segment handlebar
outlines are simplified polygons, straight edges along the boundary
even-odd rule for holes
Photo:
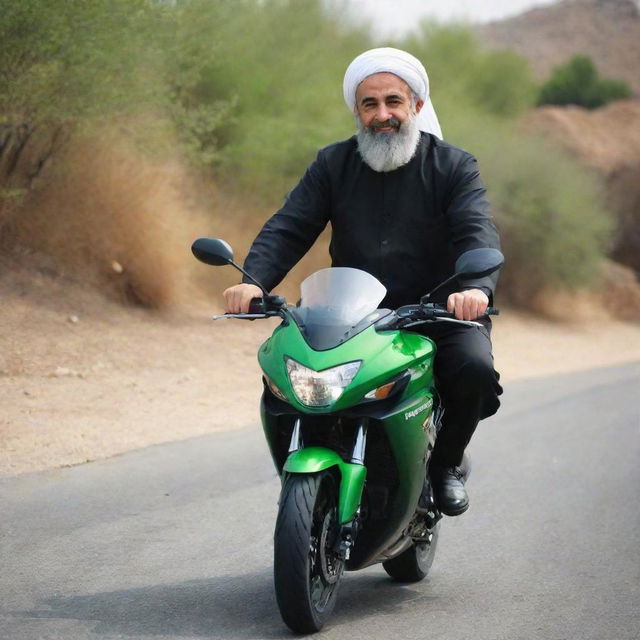
[[[478,319],[492,315],[499,315],[499,309],[492,307],[488,307],[484,313],[474,320],[470,321],[460,320],[455,317],[455,313],[449,312],[444,304],[432,303],[423,304],[407,305],[396,310],[395,316],[395,320],[381,321],[385,328],[407,328],[432,322],[443,321],[452,322],[469,325],[480,325]]]
[[[433,303],[415,304],[403,306],[397,309],[394,315],[396,319],[389,322],[391,318],[382,321],[382,324],[393,324],[401,328],[432,321],[445,320],[469,324],[477,324],[477,322],[458,320],[453,312],[449,312],[444,304]],[[283,317],[286,301],[283,296],[266,296],[262,298],[253,298],[250,303],[248,313],[240,313],[234,314],[226,313],[222,315],[214,316],[214,319],[231,318],[250,320],[279,316]],[[479,318],[500,314],[500,310],[494,307],[488,307]]]
[[[286,305],[286,301],[284,297],[280,296],[273,296],[269,295],[261,298],[253,298],[250,302],[249,308],[247,313],[229,313],[213,316],[214,320],[226,318],[231,318],[249,320],[278,316],[282,316],[282,310]]]
[[[248,313],[251,314],[265,314],[269,315],[270,313],[280,311],[286,304],[285,298],[281,296],[270,295],[260,298],[253,298],[250,303]]]
[[[401,318],[409,318],[413,320],[424,319],[447,318],[455,319],[455,313],[449,312],[444,304],[434,303],[429,303],[424,305],[417,304],[413,305],[406,305],[397,309],[396,315]],[[500,310],[494,307],[488,307],[484,313],[480,317],[500,314]]]

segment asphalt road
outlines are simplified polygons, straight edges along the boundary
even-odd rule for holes
[[[461,517],[445,519],[430,580],[402,587],[390,581],[380,566],[346,575],[333,619],[318,638],[368,638],[510,640],[628,640],[640,638],[640,410],[640,366],[634,365],[515,384],[507,387],[501,412],[482,424],[471,446],[474,468],[469,484],[472,508]],[[292,637],[279,618],[272,587],[272,536],[279,484],[258,427],[149,448],[102,462],[0,480],[0,640],[184,638],[264,639]]]

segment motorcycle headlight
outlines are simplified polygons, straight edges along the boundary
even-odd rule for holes
[[[285,358],[288,376],[297,399],[304,405],[314,407],[326,406],[336,402],[346,388],[351,382],[362,364],[362,360],[351,362],[320,371],[316,371],[306,367],[291,358]]]

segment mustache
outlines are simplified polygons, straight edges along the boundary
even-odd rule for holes
[[[396,129],[399,129],[401,124],[400,120],[393,116],[384,122],[376,120],[372,121],[367,128],[372,131],[374,131],[380,128],[383,128],[391,126]]]

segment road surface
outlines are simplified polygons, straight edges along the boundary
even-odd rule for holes
[[[461,517],[445,519],[430,580],[403,586],[390,581],[380,566],[346,575],[333,618],[318,638],[359,640],[371,638],[509,640],[628,640],[640,638],[640,436],[640,366],[630,365],[509,385],[500,413],[481,424],[471,448],[474,468],[469,484],[472,508]],[[259,428],[254,427],[145,449],[101,462],[0,480],[0,640],[63,639],[267,639],[292,637],[279,618],[272,586],[272,535],[279,485]]]

